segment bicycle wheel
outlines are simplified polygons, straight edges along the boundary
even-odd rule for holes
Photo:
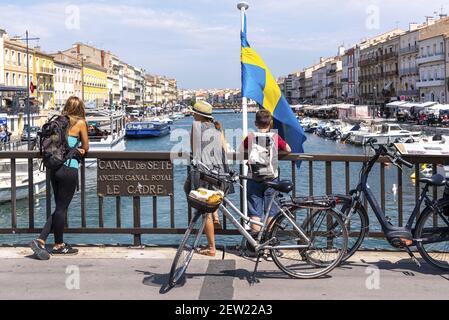
[[[364,240],[369,231],[369,219],[366,211],[364,207],[359,203],[357,204],[355,209],[352,213],[350,218],[348,217],[350,209],[350,203],[344,203],[341,207],[337,209],[343,214],[342,218],[345,224],[349,236],[348,243],[348,247],[347,252],[342,261],[343,262],[347,261],[350,258],[358,251]]]
[[[449,217],[441,213],[437,215],[431,208],[427,207],[422,213],[415,229],[415,238],[418,239],[417,244],[417,248],[421,255],[427,262],[435,267],[445,271],[449,271]],[[438,206],[443,210],[449,206],[449,202],[445,201]]]
[[[169,279],[169,285],[172,289],[174,287],[184,274],[193,256],[202,236],[207,218],[207,215],[203,215],[196,212],[178,248],[173,262],[171,268]]]
[[[293,278],[306,279],[317,278],[327,274],[340,264],[346,253],[348,241],[348,235],[342,219],[337,213],[331,210],[322,210],[309,219],[306,228],[300,228],[310,241],[307,241],[301,233],[296,229],[299,224],[295,222],[296,226],[288,219],[283,215],[278,216],[273,224],[270,238],[273,239],[275,248],[271,250],[271,255],[276,265],[285,273]],[[288,248],[288,246],[297,246],[304,245],[304,248]],[[296,219],[303,217],[296,211]],[[291,218],[295,221],[295,218],[291,214]],[[284,248],[275,249],[281,246]]]

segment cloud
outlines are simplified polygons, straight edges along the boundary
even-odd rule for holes
[[[238,87],[240,83],[239,41],[240,18],[236,6],[236,1],[224,0],[197,0],[193,1],[177,0],[166,1],[154,0],[112,0],[108,1],[86,0],[59,2],[55,0],[34,2],[17,1],[13,3],[0,0],[0,27],[15,35],[22,35],[28,28],[32,35],[40,37],[43,50],[54,51],[68,48],[76,41],[88,42],[93,45],[110,50],[120,56],[123,60],[151,71],[177,77],[183,87]],[[300,69],[323,56],[335,54],[340,44],[351,45],[366,37],[381,33],[396,26],[397,20],[403,28],[411,21],[421,22],[426,14],[431,14],[442,6],[440,1],[378,0],[281,0],[252,0],[248,13],[248,35],[251,45],[263,56],[274,75],[278,75]],[[80,12],[80,29],[67,29],[65,23],[67,18],[66,9],[68,5],[76,5]],[[377,30],[366,29],[367,9],[370,5],[378,6],[380,22]]]

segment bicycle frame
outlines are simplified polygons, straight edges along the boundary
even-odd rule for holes
[[[272,198],[265,214],[264,222],[262,223],[251,219],[243,214],[230,200],[225,197],[223,201],[227,205],[242,219],[248,223],[255,224],[262,228],[256,241],[245,228],[223,204],[218,208],[225,215],[238,230],[243,237],[254,247],[256,252],[266,249],[301,249],[308,248],[311,242],[310,240],[304,232],[288,214],[276,203],[275,199],[279,193],[275,193]],[[304,239],[306,243],[305,245],[271,246],[270,244],[273,239],[269,239],[269,240],[261,244],[263,234],[267,231],[269,214],[273,205],[276,205],[281,212],[273,218],[273,221],[283,214]]]
[[[362,194],[365,196],[370,206],[377,218],[383,230],[387,237],[390,235],[394,237],[394,233],[406,232],[413,236],[413,224],[420,213],[420,209],[423,203],[424,203],[428,206],[434,207],[434,201],[431,200],[427,194],[429,190],[429,185],[426,185],[423,189],[410,217],[404,227],[397,227],[392,225],[387,218],[386,214],[381,208],[368,184],[368,177],[373,167],[380,157],[381,153],[376,151],[376,155],[371,158],[368,163],[364,165],[359,183],[355,190],[351,191],[352,197],[351,210],[348,218],[350,219],[352,215],[355,211],[355,207],[360,200]]]

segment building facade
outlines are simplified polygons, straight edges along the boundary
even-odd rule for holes
[[[86,105],[98,107],[103,106],[108,102],[107,75],[107,69],[101,67],[97,65],[86,63],[84,63],[82,71],[83,75],[84,98]]]
[[[5,90],[2,94],[1,105],[6,107],[10,107],[14,105],[15,108],[23,107],[25,104],[24,100],[27,87],[27,62],[26,45],[22,41],[9,38],[8,34],[4,33],[2,38],[3,50],[2,49],[3,68],[2,77]],[[30,83],[34,83],[36,86],[35,79],[34,50],[30,47],[28,61],[29,67]],[[37,105],[36,96],[36,90],[32,94],[30,91],[30,101],[31,105]],[[18,89],[22,90],[18,96],[13,92],[7,90],[16,90]]]
[[[419,70],[416,61],[419,54],[419,46],[418,44],[420,28],[417,24],[410,24],[409,31],[400,36],[399,70],[400,82],[401,80],[398,96],[400,96],[401,100],[415,101],[419,101],[420,98],[419,91],[416,84],[419,80]]]
[[[36,47],[34,55],[34,75],[36,80],[36,84],[35,82],[37,92],[36,94],[36,98],[39,104],[46,110],[53,109],[55,105],[54,96],[54,74],[55,76],[54,57],[39,50],[41,49]]]
[[[420,80],[417,83],[417,87],[420,91],[420,95],[421,101],[433,101],[443,103],[447,103],[446,64],[447,57],[445,41],[446,38],[449,34],[449,18],[443,18],[421,30],[419,37],[419,55],[416,61],[419,68],[419,76]]]
[[[366,104],[383,106],[390,101],[397,99],[397,91],[400,86],[399,71],[399,45],[400,35],[404,33],[401,29],[397,29],[380,36],[369,40],[361,46],[359,65],[360,69],[359,78],[361,101]]]
[[[344,101],[350,103],[354,103],[356,99],[356,94],[355,87],[356,89],[355,72],[355,49],[354,47],[345,51],[345,53],[342,59],[342,80],[341,78],[342,86],[342,97]]]
[[[4,77],[4,40],[3,38],[6,32],[4,30],[0,29],[0,86],[4,86],[5,82]]]
[[[54,90],[55,108],[60,111],[64,106],[65,102],[72,96],[81,97],[82,94],[81,89],[81,69],[80,65],[68,63],[55,59],[54,63],[55,67],[54,86]]]

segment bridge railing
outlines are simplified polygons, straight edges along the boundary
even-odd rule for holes
[[[92,208],[92,204],[87,203],[86,192],[86,163],[98,160],[170,160],[170,152],[90,152],[86,159],[82,160],[80,168],[80,226],[72,228],[66,216],[65,234],[101,234],[105,235],[122,234],[133,236],[133,245],[140,245],[142,241],[142,235],[168,235],[183,234],[187,226],[186,219],[181,219],[174,213],[182,210],[190,218],[193,212],[185,206],[175,207],[175,194],[170,194],[167,198],[169,219],[168,226],[161,227],[159,223],[161,216],[167,217],[167,210],[158,210],[159,198],[152,196],[152,215],[142,215],[141,205],[142,197],[132,197],[132,211],[125,211],[121,210],[123,198],[115,196],[115,212],[105,212],[104,198],[98,196],[98,208]],[[0,206],[10,206],[10,225],[0,225],[0,234],[38,234],[42,229],[36,226],[35,211],[35,191],[34,187],[33,162],[40,157],[38,152],[32,151],[2,151],[0,155],[0,162],[10,162],[10,179],[11,198],[10,202]],[[296,161],[302,158],[301,179],[306,185],[307,192],[302,189],[300,195],[296,184],[293,192],[294,196],[314,195],[314,187],[323,186],[326,194],[335,193],[333,186],[337,183],[342,188],[344,193],[348,193],[358,182],[352,178],[350,167],[354,164],[359,165],[367,160],[367,156],[347,155],[326,155],[322,154],[296,155],[281,156],[285,174],[285,167],[289,167],[288,174],[292,181],[298,182]],[[17,199],[18,187],[16,183],[17,167],[18,160],[28,162],[28,170],[27,221],[26,226],[18,226]],[[395,174],[393,169],[388,170],[388,174],[392,175],[397,187],[397,215],[395,219],[401,227],[404,223],[404,173],[398,168]],[[442,156],[403,157],[416,165],[414,171],[418,178],[422,164],[431,164],[433,173],[437,173],[437,166],[446,163],[449,158]],[[385,210],[387,193],[386,184],[388,159],[384,158],[379,160],[379,177],[372,177],[379,180],[380,196],[380,206]],[[49,172],[46,173],[45,210],[47,218],[52,214],[52,193]],[[231,228],[224,218],[223,229],[216,234],[231,235],[238,234],[236,230]],[[114,227],[105,227],[105,213],[110,218],[110,214],[115,214]],[[92,209],[98,222],[95,226],[87,222],[87,215]],[[421,185],[417,181],[414,191],[415,200],[419,197]],[[175,177],[175,185],[183,184],[185,176]],[[126,215],[127,221],[132,221],[132,227],[124,227],[122,223]],[[371,232],[369,237],[382,237],[381,232]],[[240,196],[240,206],[242,207],[243,194],[241,188],[237,192]],[[434,199],[438,198],[438,191],[436,187],[432,191]],[[338,171],[332,169],[338,165]],[[240,165],[241,171],[244,165]]]

